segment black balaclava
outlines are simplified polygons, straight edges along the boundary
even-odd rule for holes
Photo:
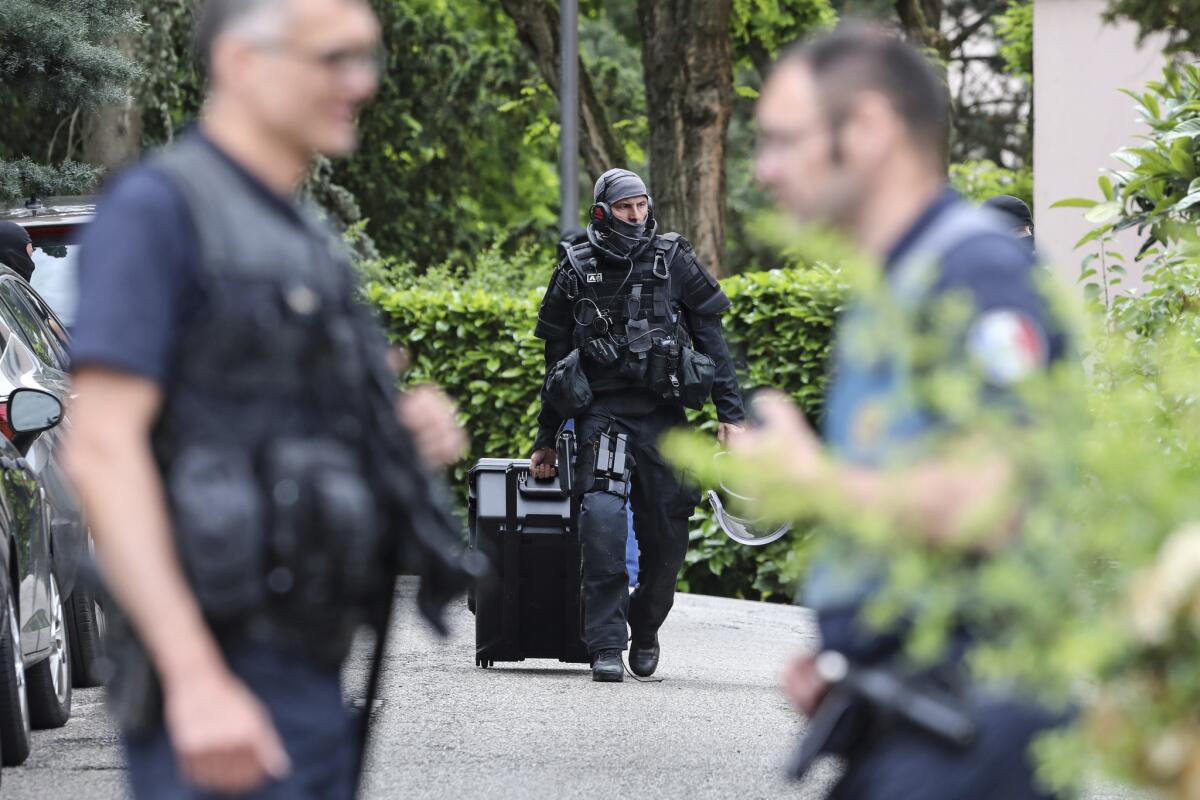
[[[26,281],[30,280],[35,266],[27,250],[31,239],[27,231],[22,227],[13,222],[0,220],[0,262],[10,267],[23,277]]]
[[[1033,252],[1034,246],[1032,213],[1027,204],[1019,198],[1008,195],[997,195],[985,201],[982,207],[1003,214],[1015,229],[1029,228],[1030,234],[1018,236]]]
[[[589,225],[589,237],[595,245],[597,237],[602,246],[620,256],[631,256],[653,238],[656,226],[651,215],[644,223],[635,225],[625,222],[614,216],[601,230],[595,223]],[[610,169],[597,180],[594,189],[594,202],[612,205],[627,198],[643,196],[650,197],[644,182],[637,174],[625,169]]]

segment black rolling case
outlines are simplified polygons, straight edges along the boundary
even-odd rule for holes
[[[481,459],[470,472],[470,546],[483,552],[493,565],[493,574],[475,585],[467,598],[476,620],[476,665],[487,668],[498,662],[513,662],[533,658],[548,658],[570,663],[589,663],[589,658],[581,638],[581,586],[578,530],[573,517],[569,475],[541,482],[529,476],[529,459]]]

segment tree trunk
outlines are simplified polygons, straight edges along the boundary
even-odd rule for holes
[[[83,160],[91,164],[102,167],[111,172],[135,160],[139,156],[142,130],[141,121],[141,110],[131,102],[123,106],[106,106],[85,113],[83,128]]]
[[[950,54],[944,51],[947,43],[941,31],[943,8],[941,0],[896,0],[895,7],[903,30],[910,43],[919,48],[933,48],[944,60]]]
[[[725,162],[726,136],[733,105],[732,47],[730,37],[732,0],[638,0],[638,11],[643,33],[643,65],[649,125],[650,179],[661,231],[677,230],[690,238],[703,263],[717,276],[725,273]]]
[[[503,8],[516,24],[518,37],[532,56],[544,79],[556,95],[560,94],[560,65],[561,61],[560,20],[557,6],[542,0],[502,0]],[[579,67],[580,141],[584,165],[592,180],[597,179],[605,170],[625,164],[624,151],[593,88],[581,58]]]
[[[85,112],[82,127],[83,160],[111,172],[135,160],[140,152],[142,133],[142,109],[132,96],[119,106],[103,106]],[[126,36],[117,42],[119,48],[127,57],[136,58],[134,38]]]

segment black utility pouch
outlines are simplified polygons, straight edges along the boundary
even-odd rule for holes
[[[716,365],[710,357],[686,346],[681,349],[680,362],[680,398],[685,407],[698,410],[703,408],[711,394],[715,379]]]
[[[266,547],[266,522],[260,485],[250,458],[244,448],[214,445],[194,445],[183,450],[171,465],[166,484],[177,548],[192,589],[206,617],[215,625],[239,622],[263,607],[266,595],[264,583]]]
[[[678,342],[673,338],[662,338],[654,340],[649,353],[646,380],[651,391],[663,398],[674,398],[678,396],[679,381],[675,371],[678,363]]]
[[[583,346],[583,351],[591,361],[600,366],[607,367],[614,365],[620,359],[620,353],[614,339],[608,335],[588,340]]]
[[[577,348],[561,360],[549,372],[543,390],[543,400],[564,418],[572,418],[592,404],[593,396],[590,384],[580,362],[580,352]]]
[[[639,382],[645,380],[647,369],[648,355],[652,348],[651,334],[648,320],[631,320],[626,323],[626,342],[625,355],[620,367],[620,374],[624,377]]]
[[[357,455],[341,441],[327,437],[299,437],[274,440],[263,457],[263,477],[272,499],[266,582],[276,624],[283,636],[324,662],[336,663],[347,651],[351,635],[372,592],[380,585],[381,519],[374,494]]]

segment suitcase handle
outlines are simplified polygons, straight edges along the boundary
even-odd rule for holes
[[[517,532],[518,526],[516,517],[518,493],[531,498],[561,499],[570,493],[563,491],[558,480],[538,481],[530,476],[528,465],[513,465],[508,467],[506,471],[506,529],[510,532]]]
[[[565,494],[557,477],[543,480],[535,478],[526,471],[524,475],[518,475],[518,491],[527,497],[561,499]]]

